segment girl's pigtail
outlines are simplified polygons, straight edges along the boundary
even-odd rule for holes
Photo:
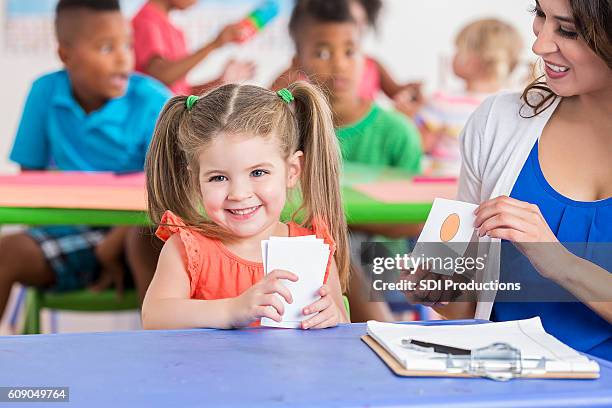
[[[169,209],[184,219],[191,220],[199,218],[197,210],[197,201],[193,193],[198,190],[194,187],[194,180],[189,169],[187,158],[179,141],[179,134],[181,130],[181,124],[187,114],[186,97],[182,96],[176,96],[169,100],[164,107],[157,121],[152,140],[147,155],[145,164],[147,191],[147,198],[149,215],[153,223],[159,224],[165,211]]]
[[[341,169],[341,162],[339,145],[335,133],[331,110],[325,97],[316,87],[300,80],[288,87],[295,99],[295,116],[297,120],[299,131],[299,144],[298,149],[304,152],[304,159],[301,183],[301,188],[303,200],[303,208],[306,214],[306,223],[312,225],[313,221],[319,220],[326,224],[336,243],[337,249],[335,257],[343,293],[348,288],[350,261],[348,230],[342,202],[339,177]]]

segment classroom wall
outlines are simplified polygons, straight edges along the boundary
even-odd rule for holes
[[[426,84],[426,90],[430,91],[442,85],[456,86],[443,61],[452,54],[454,36],[461,27],[472,20],[485,17],[498,17],[514,24],[523,36],[526,46],[525,60],[531,59],[530,48],[533,36],[531,29],[532,16],[527,11],[532,0],[386,0],[379,32],[366,40],[366,50],[388,66],[397,79],[404,81],[421,80]],[[32,80],[43,72],[59,68],[59,62],[51,50],[45,53],[7,52],[5,10],[7,0],[0,0],[0,88],[2,97],[0,101],[0,173],[16,171],[15,167],[7,159],[26,95]],[[291,57],[290,46],[279,46],[263,55],[254,47],[243,49],[236,47],[218,53],[203,64],[190,77],[194,80],[205,80],[218,74],[225,60],[230,56],[241,58],[258,58],[258,71],[255,82],[268,85],[272,78],[286,66]],[[194,46],[208,40],[208,38],[193,38],[188,31],[189,40]]]

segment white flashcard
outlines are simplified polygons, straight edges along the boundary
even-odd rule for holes
[[[262,241],[262,256],[266,275],[276,269],[287,270],[297,275],[299,279],[296,283],[282,279],[283,284],[288,288],[292,295],[293,303],[289,305],[283,298],[279,296],[285,308],[283,319],[280,323],[267,318],[261,318],[261,326],[289,328],[299,328],[302,321],[312,316],[305,316],[302,312],[303,308],[311,304],[320,298],[318,292],[323,283],[330,252],[329,245],[323,243],[323,240],[308,236],[310,237],[295,237],[287,238],[271,237],[270,241]]]
[[[262,254],[262,262],[264,267],[264,271],[266,274],[269,273],[267,266],[268,242],[273,241],[285,241],[289,240],[289,242],[302,241],[313,241],[315,240],[323,244],[325,242],[321,239],[317,239],[315,235],[307,235],[309,236],[289,237],[283,237],[271,236],[269,240],[264,240],[261,242]]]
[[[436,198],[434,202],[423,229],[412,253],[412,257],[439,258],[444,259],[462,257],[465,253],[469,244],[473,239],[475,230],[474,226],[475,218],[474,212],[478,206],[474,204],[452,200]],[[448,275],[453,272],[439,270],[432,271]]]
[[[269,241],[267,240],[263,240],[262,242],[261,240],[262,260],[264,271],[266,275],[268,272],[267,265],[267,261],[268,245]]]
[[[269,240],[272,241],[287,241],[287,240],[291,242],[298,241],[309,241],[313,240],[324,241],[320,239],[317,239],[315,235],[307,235],[309,236],[288,237],[283,237],[271,236]]]

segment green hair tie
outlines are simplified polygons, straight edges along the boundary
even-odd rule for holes
[[[285,102],[288,104],[294,101],[294,97],[292,93],[286,88],[280,89],[282,90],[277,91],[277,95]]]
[[[188,96],[185,102],[186,109],[190,111],[198,100],[199,100],[199,97],[195,95],[191,95],[189,96]]]

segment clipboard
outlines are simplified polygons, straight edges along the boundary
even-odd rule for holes
[[[364,335],[360,339],[369,346],[374,352],[389,368],[395,375],[402,377],[434,377],[457,378],[481,378],[486,377],[498,380],[505,380],[505,379],[495,378],[480,374],[461,372],[463,373],[452,373],[441,371],[409,370],[405,369],[399,362],[372,337],[368,335]],[[529,373],[519,373],[506,379],[515,378],[536,379],[595,379],[599,378],[599,372],[567,372],[560,371],[556,372],[550,372],[541,374]]]

